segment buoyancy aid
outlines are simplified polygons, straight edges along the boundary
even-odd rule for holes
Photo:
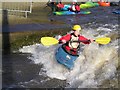
[[[76,11],[75,5],[76,4],[72,5],[71,9],[73,10],[71,11]]]
[[[77,54],[80,48],[80,43],[79,36],[75,36],[74,33],[71,33],[70,36],[70,40],[64,44],[63,45],[64,50],[70,54],[74,55],[78,55]]]
[[[64,4],[60,3],[56,5],[58,6],[56,7],[60,8],[64,8]]]
[[[76,5],[75,8],[78,13],[80,10],[80,6],[78,5]]]
[[[66,44],[65,42],[62,46],[64,50],[70,54],[75,55],[77,55],[78,51],[80,51],[80,44],[81,42],[85,44],[90,44],[90,43],[89,39],[88,39],[83,36],[79,35],[80,36],[75,36],[74,33],[70,33],[72,34],[68,34],[64,36],[59,39],[59,43],[62,43],[62,40],[66,40]],[[76,44],[76,45],[75,46],[75,44]],[[77,48],[76,49],[76,47],[77,47]]]
[[[75,36],[72,32],[71,34],[71,37],[69,43],[68,41],[68,45],[71,49],[78,48],[79,48],[80,42],[79,38],[80,34],[79,36]]]

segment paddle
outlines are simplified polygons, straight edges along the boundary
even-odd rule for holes
[[[44,46],[48,46],[58,44],[59,42],[56,38],[50,37],[43,37],[41,38],[41,42]]]
[[[103,38],[98,38],[94,41],[97,42],[99,44],[108,44],[111,40],[111,38],[107,37],[101,37]]]
[[[58,44],[59,42],[56,38],[50,37],[43,37],[41,38],[41,42],[44,46],[48,46]],[[108,37],[101,37],[103,38],[98,38],[93,41],[97,42],[99,44],[107,44],[112,40]]]

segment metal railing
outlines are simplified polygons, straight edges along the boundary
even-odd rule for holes
[[[9,12],[20,12],[25,13],[25,17],[27,18],[28,17],[28,13],[32,13],[32,0],[28,1],[30,2],[1,2],[2,4],[2,8],[1,6],[0,10],[7,10]]]

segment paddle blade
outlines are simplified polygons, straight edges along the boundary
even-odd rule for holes
[[[108,37],[104,37],[102,38],[97,38],[95,41],[100,44],[107,44],[112,40]]]
[[[41,38],[41,42],[44,46],[48,46],[58,44],[59,41],[56,39],[52,37],[43,37]]]

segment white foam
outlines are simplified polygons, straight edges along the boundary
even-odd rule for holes
[[[43,64],[43,66],[42,68],[44,72],[45,70],[44,74],[51,78],[54,78],[62,80],[66,80],[67,83],[69,83],[69,85],[65,87],[70,87],[74,88],[78,87],[80,88],[84,88],[88,87],[88,88],[92,87],[97,87],[97,85],[100,85],[103,81],[112,77],[114,77],[116,70],[118,61],[117,54],[117,42],[115,41],[108,45],[104,45],[100,47],[99,46],[97,43],[92,43],[89,45],[81,46],[84,47],[83,53],[82,51],[80,54],[80,55],[75,62],[75,66],[74,66],[73,70],[70,71],[62,65],[58,63],[55,59],[54,54],[55,54],[55,50],[60,46],[58,45],[54,46],[46,47],[40,44],[31,45],[29,46],[25,46],[19,50],[20,52],[25,53],[31,53],[32,55],[32,57],[28,57],[36,64]],[[90,39],[91,38],[96,38],[101,36],[94,37],[93,35],[94,33],[94,30],[93,30],[82,33],[87,37],[88,35]],[[41,75],[44,73],[40,72],[39,74]],[[110,29],[109,31],[111,31]],[[96,31],[95,32],[96,34]]]

